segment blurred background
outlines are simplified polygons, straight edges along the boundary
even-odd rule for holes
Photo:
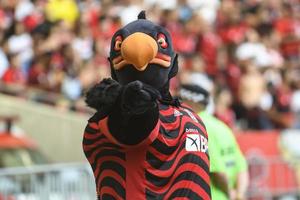
[[[165,1],[151,0],[0,0],[0,118],[1,122],[0,129],[0,200],[71,199],[89,200],[95,198],[93,179],[89,168],[83,155],[81,144],[83,132],[86,121],[93,112],[85,106],[84,95],[88,88],[111,74],[107,59],[111,37],[116,30],[135,19],[142,9],[146,10],[147,18],[167,28],[172,35],[174,47],[180,56],[180,71],[176,78],[172,79],[171,90],[175,96],[181,83],[192,79],[206,85],[214,97],[210,108],[212,113],[233,129],[241,149],[248,161],[250,176],[249,199],[299,199],[300,161],[300,2],[296,0],[172,0]]]

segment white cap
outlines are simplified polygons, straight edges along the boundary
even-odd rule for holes
[[[212,95],[212,91],[214,86],[214,84],[210,78],[204,74],[200,73],[193,73],[191,74],[190,75],[190,79],[189,83],[192,84],[198,85],[199,86],[206,90],[207,90],[210,95],[208,105],[206,107],[206,111],[211,114],[214,112],[214,108],[215,108],[213,99]]]
[[[191,73],[190,76],[190,83],[193,84],[197,85],[208,91],[210,93],[212,92],[213,88],[213,83],[205,74],[199,73]]]

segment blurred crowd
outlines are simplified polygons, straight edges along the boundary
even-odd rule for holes
[[[181,83],[191,80],[205,86],[212,94],[214,103],[212,112],[232,128],[255,129],[300,128],[300,4],[298,0],[172,0],[165,1],[151,0],[0,0],[0,77],[1,83],[26,90],[31,87],[46,92],[59,94],[72,103],[67,104],[69,109],[78,110],[84,106],[83,95],[88,88],[105,77],[109,77],[110,71],[108,60],[111,35],[122,26],[136,19],[138,13],[143,9],[147,11],[147,18],[166,27],[172,35],[175,50],[180,54],[180,73],[172,82],[171,87],[175,95]],[[58,97],[56,105],[64,105]]]

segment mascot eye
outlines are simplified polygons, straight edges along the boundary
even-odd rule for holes
[[[158,33],[158,37],[157,41],[160,46],[165,49],[166,48],[168,47],[168,43],[166,41],[166,36],[164,34],[160,33],[159,35]]]
[[[122,37],[121,36],[117,36],[115,40],[114,50],[116,51],[120,51],[122,42]]]

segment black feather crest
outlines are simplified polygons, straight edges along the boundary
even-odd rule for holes
[[[145,10],[142,10],[138,15],[138,19],[146,19],[146,14]]]
[[[116,101],[120,93],[121,93],[122,87],[119,83],[111,79],[103,79],[101,82],[95,85],[86,93],[86,97],[85,101],[88,106],[97,110],[98,111],[111,107]]]

